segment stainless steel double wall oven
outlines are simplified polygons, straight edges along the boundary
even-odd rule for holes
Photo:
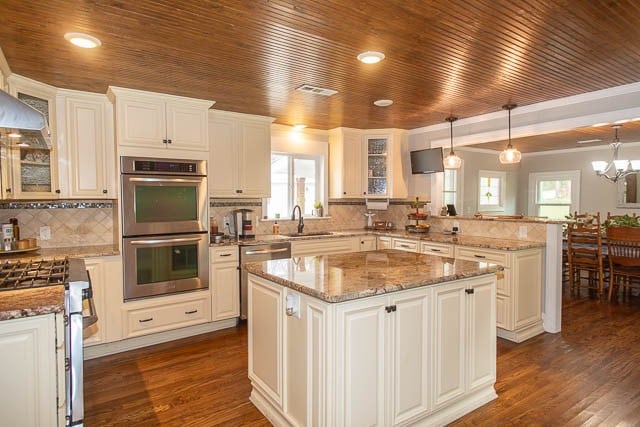
[[[123,232],[124,300],[147,297],[207,288],[209,283],[207,217],[207,196],[206,162],[202,160],[182,160],[149,158],[121,157],[121,183]]]

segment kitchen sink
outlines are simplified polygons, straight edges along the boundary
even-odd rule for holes
[[[291,237],[303,237],[320,236],[324,236],[331,235],[334,233],[330,232],[320,231],[322,232],[313,232],[293,233],[283,233],[282,236]]]

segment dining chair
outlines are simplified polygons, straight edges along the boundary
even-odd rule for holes
[[[572,293],[577,290],[579,294],[580,287],[585,287],[596,291],[598,297],[603,296],[604,292],[605,275],[602,236],[600,225],[600,219],[599,214],[591,215],[594,219],[588,223],[582,222],[575,222],[568,224],[567,235],[567,252],[569,276],[569,285]]]
[[[618,288],[623,286],[623,299],[627,288],[636,287],[640,288],[640,227],[611,226],[606,229],[610,275],[609,292],[608,299],[611,301]]]

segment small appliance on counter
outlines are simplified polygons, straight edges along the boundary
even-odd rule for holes
[[[251,239],[255,237],[254,226],[252,218],[252,213],[255,211],[248,209],[239,209],[232,212],[233,229],[235,230],[235,236],[239,239]]]

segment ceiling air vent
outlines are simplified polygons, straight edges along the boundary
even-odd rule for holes
[[[297,91],[319,95],[327,96],[331,96],[339,92],[329,89],[312,86],[307,84],[304,84],[296,88]]]

